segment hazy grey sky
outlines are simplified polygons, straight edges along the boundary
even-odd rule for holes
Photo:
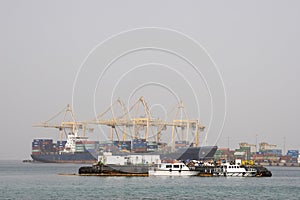
[[[300,69],[299,65],[300,51],[300,5],[299,1],[185,1],[180,3],[172,1],[105,1],[0,1],[0,26],[1,30],[0,45],[0,70],[1,102],[0,106],[1,132],[0,159],[25,159],[30,157],[32,138],[58,138],[58,131],[31,127],[34,123],[43,121],[72,101],[72,89],[76,74],[81,64],[90,51],[98,44],[113,35],[129,29],[145,27],[161,27],[177,30],[190,36],[204,46],[218,66],[226,87],[228,104],[226,123],[221,137],[217,144],[226,148],[228,136],[230,140],[230,147],[235,149],[240,141],[255,143],[255,135],[258,134],[258,140],[276,144],[281,148],[285,136],[287,148],[300,149],[299,121],[300,117]],[[89,118],[89,100],[81,97],[74,100],[77,118],[82,119]],[[205,104],[201,116],[203,122],[208,123],[209,115]],[[82,76],[81,89],[88,88],[89,76]],[[103,101],[103,109],[107,106],[110,97],[105,98],[108,90],[98,99]],[[147,93],[148,97],[157,103],[158,93]],[[150,77],[158,77],[154,68],[152,72],[147,72]],[[133,87],[139,76],[130,82]],[[199,85],[198,91],[207,95]],[[102,60],[100,52],[97,59]],[[174,80],[170,72],[169,79]],[[116,66],[115,72],[119,72]],[[125,98],[130,94],[124,94]]]

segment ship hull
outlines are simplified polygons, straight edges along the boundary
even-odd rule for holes
[[[208,160],[213,159],[213,157],[217,149],[217,146],[204,146],[202,147],[191,147],[178,149],[174,152],[170,153],[162,152],[157,152],[143,153],[146,154],[159,154],[162,160],[163,159],[167,159],[184,160],[182,161],[191,160]],[[99,155],[94,155],[89,152],[79,152],[81,153],[77,153],[55,154],[49,154],[31,155],[32,159],[35,161],[49,163],[93,163],[97,162],[98,156]],[[130,153],[133,154],[135,153]],[[117,154],[120,155],[122,154]]]
[[[191,160],[209,160],[213,159],[215,153],[218,147],[216,146],[204,146],[200,147],[193,147],[183,148],[179,149],[172,153],[162,154],[161,155],[162,159],[165,158],[169,159],[184,160],[182,161]]]
[[[47,154],[41,155],[43,154],[37,155],[31,155],[32,159],[35,161],[47,163],[93,163],[97,162],[97,157],[88,152],[84,152],[86,153],[79,153],[61,154]]]

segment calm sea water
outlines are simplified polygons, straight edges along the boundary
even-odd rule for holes
[[[212,199],[283,199],[287,200],[292,199],[300,199],[300,168],[292,167],[269,167],[274,176],[269,178],[217,177],[88,177],[57,175],[60,173],[76,173],[81,165],[75,164],[56,164],[34,163],[23,163],[19,161],[0,161],[0,199],[29,199],[33,200],[38,199],[203,199],[207,200]]]

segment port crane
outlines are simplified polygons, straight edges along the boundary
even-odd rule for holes
[[[177,128],[181,128],[181,141],[189,141],[189,130],[190,128],[195,131],[195,135],[194,136],[195,140],[193,146],[195,146],[197,147],[199,143],[199,131],[203,131],[205,127],[206,126],[201,125],[197,119],[189,119],[184,105],[182,101],[181,100],[176,109],[175,115],[173,120],[172,123],[166,123],[167,126],[171,126],[172,128],[172,152],[175,148],[175,132],[176,132],[178,136],[178,132]],[[184,136],[184,131],[185,133],[185,139]],[[180,136],[177,137],[180,139]]]
[[[88,124],[105,125],[111,127],[110,139],[112,139],[112,132],[116,132],[117,134],[116,127],[122,126],[123,128],[122,142],[126,140],[127,133],[127,129],[131,129],[130,134],[131,139],[139,138],[139,132],[145,128],[144,137],[147,141],[149,137],[149,130],[151,126],[159,127],[163,124],[161,120],[152,118],[147,104],[143,96],[128,109],[126,109],[125,105],[120,98],[115,102],[110,105],[108,109],[98,115],[96,119],[91,120],[87,121]],[[116,105],[121,105],[122,115],[117,117],[113,110]],[[141,106],[144,108],[144,116],[137,117]],[[103,116],[110,112],[113,116],[109,119],[103,119]],[[133,115],[133,117],[129,116]]]
[[[102,113],[98,115],[96,119],[91,120],[87,122],[88,124],[105,125],[111,127],[110,139],[113,140],[113,133],[114,131],[119,139],[118,133],[117,135],[116,127],[121,126],[123,127],[123,134],[122,141],[125,141],[126,139],[127,128],[131,129],[130,134],[131,139],[139,138],[141,136],[139,134],[141,130],[145,130],[144,133],[144,137],[146,141],[149,141],[149,138],[154,137],[149,135],[150,129],[156,134],[153,134],[156,139],[156,142],[159,142],[161,137],[161,132],[167,130],[167,127],[172,127],[171,140],[171,150],[174,151],[175,147],[175,134],[176,132],[178,137],[178,128],[182,128],[181,129],[182,136],[178,139],[189,141],[189,133],[190,129],[194,131],[195,142],[193,142],[193,146],[199,146],[199,131],[203,131],[205,127],[199,123],[198,119],[189,119],[182,101],[179,104],[176,108],[175,116],[172,121],[163,121],[157,118],[153,118],[150,111],[147,103],[144,98],[145,97],[140,97],[128,110],[119,98],[116,102],[115,102],[107,109]],[[110,119],[102,119],[102,117],[110,111],[113,113],[112,109],[116,105],[122,106],[122,115],[118,117],[114,116]],[[138,116],[139,112],[142,109],[139,107],[143,107],[143,116]],[[153,131],[153,127],[156,127],[156,131]],[[182,113],[184,113],[184,118],[182,117]],[[134,117],[129,117],[132,115]]]
[[[110,126],[110,138],[113,142],[113,134],[115,133],[119,142],[121,140],[116,129],[122,127],[122,141],[126,141],[127,135],[130,135],[130,139],[134,139],[143,138],[147,141],[154,138],[157,143],[160,142],[162,131],[166,131],[167,127],[171,127],[171,150],[175,151],[175,135],[177,135],[178,140],[189,142],[189,134],[191,130],[194,140],[190,145],[197,147],[199,144],[199,131],[203,131],[205,127],[199,123],[198,119],[189,119],[182,101],[174,108],[175,114],[172,121],[164,121],[158,118],[152,117],[149,107],[143,96],[142,95],[128,110],[122,100],[119,98],[113,103],[103,112],[101,113],[94,119],[86,121],[76,121],[71,107],[69,104],[62,110],[47,120],[39,124],[34,125],[34,127],[55,128],[59,129],[60,135],[60,141],[62,141],[63,133],[67,129],[73,134],[77,134],[81,129],[84,135],[80,138],[86,138],[86,132],[88,124]],[[54,124],[50,122],[60,115],[63,115],[62,122]],[[113,111],[116,110],[116,106],[118,106],[122,114],[119,116]],[[113,116],[109,118],[104,117],[109,114]],[[87,131],[94,131],[90,127]],[[181,136],[180,134],[178,129],[181,129]],[[70,118],[67,122],[67,115]],[[152,133],[150,136],[150,130]]]
[[[49,118],[49,119],[41,123],[33,125],[33,127],[55,128],[58,129],[59,129],[60,135],[60,143],[61,141],[62,143],[63,133],[64,130],[67,135],[66,130],[70,130],[68,131],[73,134],[80,132],[78,131],[81,130],[83,131],[83,136],[80,137],[85,138],[86,138],[86,134],[87,124],[86,122],[79,122],[75,120],[74,112],[73,111],[70,105],[68,104],[67,106],[57,113]],[[63,117],[60,123],[51,123],[54,119],[60,117],[58,116],[63,115]],[[89,133],[90,132],[94,130],[92,128],[88,128]],[[69,115],[69,120],[67,120],[67,118]]]

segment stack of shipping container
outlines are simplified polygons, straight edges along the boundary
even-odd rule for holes
[[[147,143],[147,152],[151,152],[159,150],[158,149],[158,144],[156,142],[152,142],[150,141],[148,142]]]
[[[175,141],[175,149],[185,148],[188,147],[189,143],[188,141]]]
[[[126,151],[131,151],[131,141],[121,141],[123,142],[114,141],[118,143],[117,144],[119,148],[119,150]]]
[[[132,140],[132,151],[136,153],[140,153],[147,152],[147,143],[145,139],[136,139]]]
[[[75,152],[87,152],[94,153],[98,147],[99,143],[100,142],[94,141],[77,141],[75,144]]]
[[[98,151],[99,151],[102,152],[100,151],[107,152],[117,152],[119,149],[115,142],[116,141],[101,141],[100,143],[99,141],[98,149],[97,147]]]
[[[48,154],[54,154],[56,150],[56,146],[54,149],[53,146],[53,140],[51,139],[34,139],[32,143],[32,153],[33,155]]]
[[[288,150],[287,155],[291,157],[291,158],[290,162],[293,163],[298,163],[299,151],[300,150]]]

